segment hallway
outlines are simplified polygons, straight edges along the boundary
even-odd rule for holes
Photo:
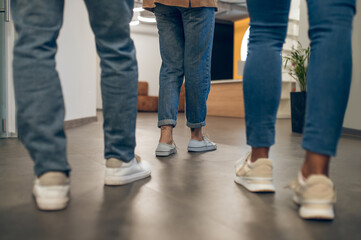
[[[66,211],[54,212],[41,212],[36,209],[31,194],[33,183],[33,163],[18,139],[0,139],[0,240],[15,239],[109,239],[136,240],[140,239],[155,240],[212,240],[273,239],[277,240],[340,239],[361,239],[361,138],[341,137],[337,158],[333,159],[331,166],[331,176],[337,187],[338,201],[336,205],[336,217],[333,222],[305,221],[298,218],[297,207],[291,200],[291,191],[284,188],[295,176],[302,162],[304,153],[300,147],[301,135],[291,134],[290,119],[278,120],[276,144],[270,152],[275,166],[274,170],[276,194],[252,194],[233,182],[235,161],[247,152],[248,148],[245,144],[244,119],[208,117],[206,133],[219,146],[217,151],[200,154],[186,152],[190,134],[185,125],[185,115],[179,114],[178,126],[174,130],[178,153],[170,158],[156,158],[154,152],[158,141],[159,131],[156,127],[157,117],[155,113],[139,113],[137,125],[137,144],[136,153],[152,165],[152,177],[123,187],[103,187],[104,168],[102,120],[80,127],[67,130],[69,161],[73,169],[71,173],[71,201]]]

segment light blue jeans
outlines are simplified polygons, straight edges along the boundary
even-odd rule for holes
[[[341,133],[343,121],[348,99],[351,80],[352,64],[351,41],[352,23],[355,12],[355,0],[308,0],[309,20],[310,27],[309,32],[311,43],[311,53],[307,77],[307,95],[306,118],[302,145],[305,150],[330,156],[335,156],[338,141]],[[251,22],[248,55],[244,71],[244,93],[247,133],[247,144],[253,147],[269,147],[275,143],[275,125],[277,110],[280,102],[281,86],[281,51],[286,36],[289,10],[290,6],[290,0],[279,0],[275,1],[263,0],[247,0]]]
[[[206,125],[207,108],[206,103],[210,89],[210,78],[211,58],[214,28],[214,8],[184,8],[157,4],[155,8],[155,13],[159,35],[159,40],[162,63],[159,82],[159,98],[158,127],[165,125],[169,125],[176,126],[180,91],[185,76],[186,111],[187,126],[191,128],[199,128]]]
[[[57,49],[56,41],[63,22],[63,16],[64,0],[12,0],[13,18],[18,35],[15,45],[13,66],[19,136],[35,162],[35,172],[37,176],[49,171],[61,171],[66,173],[70,171],[66,155],[66,140],[63,123],[64,119],[64,104],[59,77],[55,67],[55,56]],[[128,162],[134,157],[135,139],[135,128],[137,100],[137,87],[138,73],[133,42],[130,38],[129,23],[132,17],[133,0],[84,0],[88,9],[91,26],[95,35],[97,50],[101,60],[102,75],[101,84],[103,104],[105,148],[105,158],[115,158]]]

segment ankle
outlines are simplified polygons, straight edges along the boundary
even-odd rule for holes
[[[171,145],[173,142],[173,138],[165,138],[161,136],[159,140],[159,143],[163,143]]]
[[[163,126],[161,126],[161,133],[159,141],[160,143],[171,144],[173,143],[173,126],[167,125]]]
[[[251,162],[254,162],[261,158],[268,158],[269,156],[269,148],[265,147],[252,147]]]
[[[203,140],[202,128],[191,128],[191,139],[193,139],[199,141]]]
[[[329,173],[329,166],[330,156],[324,155],[319,154],[307,151],[306,153],[305,160],[302,167],[301,172],[304,177],[307,178],[311,175],[324,175],[328,177]]]

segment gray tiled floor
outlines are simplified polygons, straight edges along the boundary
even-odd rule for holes
[[[103,187],[103,174],[104,166],[102,125],[101,121],[67,131],[69,160],[73,168],[72,175],[72,200],[66,211],[56,212],[41,212],[36,209],[31,194],[33,177],[32,170],[32,163],[26,151],[17,139],[0,140],[0,239],[113,239],[186,240],[281,239],[361,239],[361,139],[341,138],[338,157],[332,162],[331,175],[335,182],[338,190],[338,202],[336,206],[336,220],[332,222],[303,221],[298,218],[295,205],[291,202],[291,192],[283,188],[295,175],[302,161],[303,152],[300,148],[301,136],[290,133],[290,120],[280,120],[277,124],[277,145],[272,149],[271,156],[275,162],[275,182],[277,194],[251,194],[233,182],[234,162],[248,150],[245,141],[243,119],[209,117],[206,132],[211,139],[218,143],[218,151],[201,154],[190,154],[185,151],[190,136],[182,113],[179,117],[179,123],[175,131],[175,140],[179,149],[174,157],[157,159],[153,153],[157,144],[159,131],[156,127],[156,113],[141,113],[138,118],[137,131],[137,153],[150,162],[153,170],[152,177],[123,187]]]

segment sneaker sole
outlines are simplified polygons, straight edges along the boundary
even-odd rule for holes
[[[333,206],[331,205],[324,205],[322,209],[312,208],[310,208],[302,206],[300,207],[299,212],[300,217],[304,219],[317,220],[333,220],[334,218],[334,213]]]
[[[151,171],[145,171],[147,172],[142,172],[135,174],[127,176],[105,176],[104,184],[107,185],[113,186],[116,185],[123,185],[131,183],[148,177],[151,175]]]
[[[215,151],[217,148],[217,146],[205,146],[203,147],[188,147],[188,152],[200,152]]]
[[[268,179],[266,180],[260,180],[259,178],[252,180],[251,178],[245,179],[241,177],[237,177],[237,175],[234,180],[236,183],[244,187],[251,192],[268,192],[273,193],[275,192],[275,188],[272,182],[273,181]],[[260,181],[264,182],[262,184],[260,183],[250,183],[250,181],[254,181],[255,182]]]
[[[298,205],[300,205],[299,213],[300,217],[304,219],[315,220],[333,220],[335,216],[334,213],[333,204],[309,204],[308,203],[309,207],[304,206],[301,204],[301,200],[295,194],[293,197],[293,201]]]
[[[178,151],[175,149],[173,149],[169,151],[156,151],[156,156],[159,157],[167,157],[176,153]]]
[[[69,198],[59,199],[40,199],[35,196],[35,194],[32,196],[34,196],[36,203],[39,209],[45,211],[53,211],[62,210],[66,208],[68,204],[69,200]]]

